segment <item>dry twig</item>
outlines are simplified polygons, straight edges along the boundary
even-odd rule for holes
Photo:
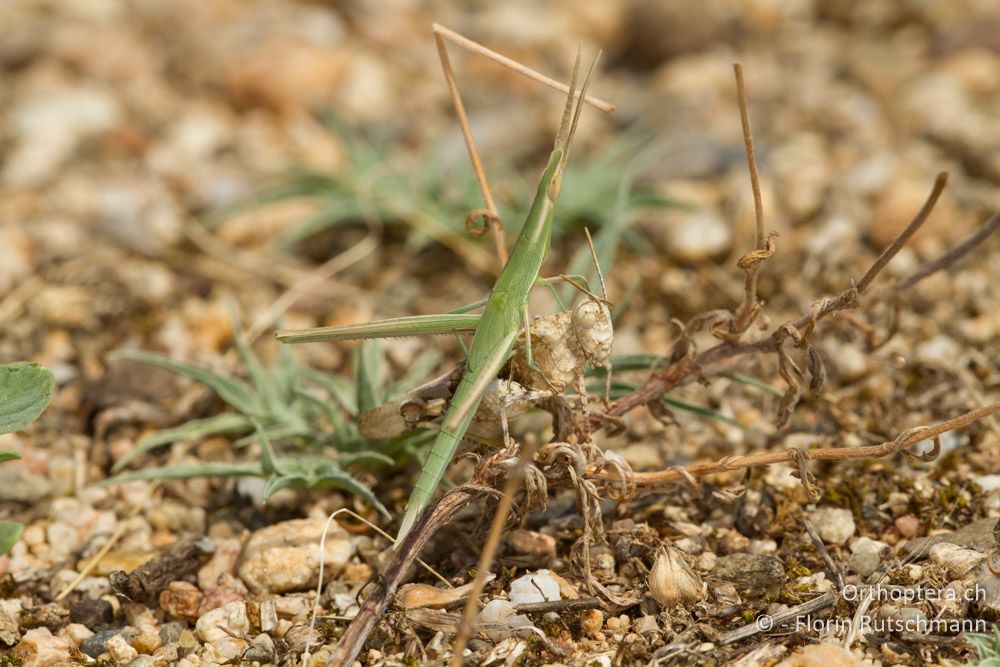
[[[943,433],[964,426],[1000,411],[1000,403],[994,403],[928,427],[918,427],[904,431],[896,439],[875,445],[838,448],[819,448],[808,450],[789,449],[778,451],[726,457],[714,462],[691,465],[680,469],[676,466],[662,471],[643,473],[633,473],[632,483],[648,492],[653,488],[668,483],[684,481],[688,475],[698,477],[751,467],[755,467],[800,461],[837,460],[864,458],[880,458],[908,449],[914,445],[929,439],[935,439]],[[592,476],[607,482],[619,482],[615,475],[602,471],[595,471]],[[934,449],[923,460],[934,460],[940,448],[936,442]]]

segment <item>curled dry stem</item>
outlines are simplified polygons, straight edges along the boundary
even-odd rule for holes
[[[725,340],[703,352],[676,356],[669,364],[653,372],[644,385],[614,401],[606,412],[611,416],[622,416],[637,407],[658,399],[702,368],[745,354],[777,353],[785,340],[791,337],[798,347],[805,347],[812,331],[819,322],[835,313],[856,308],[874,301],[862,302],[861,298],[889,262],[927,219],[947,181],[947,174],[941,172],[927,201],[913,220],[879,256],[857,284],[850,284],[839,296],[820,299],[809,312],[798,319],[784,324],[771,333],[751,341]],[[996,214],[966,240],[899,283],[891,291],[897,293],[913,286],[924,278],[950,266],[984,241],[1000,227],[1000,214]],[[597,429],[602,426],[602,422],[591,416],[591,427]]]
[[[742,256],[738,262],[738,267],[746,272],[744,302],[729,321],[728,331],[723,334],[726,340],[734,341],[739,339],[755,321],[760,309],[757,288],[761,263],[773,254],[775,249],[774,240],[776,232],[765,233],[762,198],[752,136],[742,68],[741,64],[735,63],[733,67],[737,86],[737,96],[742,129],[754,203],[755,219],[755,244],[754,249]]]

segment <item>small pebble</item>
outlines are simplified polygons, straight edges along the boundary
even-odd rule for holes
[[[902,537],[909,539],[917,535],[920,527],[920,523],[918,518],[911,514],[907,514],[897,518],[894,523],[896,529]]]
[[[96,658],[109,650],[109,643],[112,637],[121,636],[126,640],[137,635],[138,633],[135,628],[109,628],[98,632],[83,642],[80,647],[81,651],[92,658]]]
[[[13,657],[20,662],[13,662],[22,667],[46,667],[70,661],[70,645],[66,639],[55,636],[46,628],[36,628],[27,631],[13,650]]]
[[[852,544],[850,548],[852,555],[849,563],[852,569],[863,577],[867,576],[879,568],[890,551],[890,546],[884,542],[877,541],[866,537],[861,537]]]
[[[181,623],[175,621],[161,625],[158,632],[160,639],[162,645],[172,644],[178,641],[182,632],[185,630],[185,626]]]
[[[85,626],[77,623],[69,623],[59,634],[65,637],[74,647],[79,647],[81,643],[93,635],[94,633]]]
[[[20,625],[19,621],[22,604],[20,599],[10,599],[6,600],[0,600],[0,643],[9,646],[15,644],[20,637]]]
[[[856,528],[852,513],[848,509],[829,507],[821,507],[811,513],[810,518],[820,537],[826,544],[839,545],[846,543],[849,538],[854,535]]]
[[[598,609],[589,609],[582,611],[580,619],[580,626],[582,631],[588,636],[597,639],[604,622],[604,617],[603,612]]]
[[[645,615],[636,621],[633,627],[634,632],[640,635],[645,635],[657,632],[661,631],[660,630],[656,617],[651,615]]]
[[[173,581],[164,590],[160,592],[159,599],[160,608],[170,616],[188,620],[195,620],[202,614],[199,612],[203,595],[194,585],[181,581]]]
[[[137,657],[138,653],[121,635],[115,635],[108,640],[108,650],[111,660],[116,666],[123,667]]]
[[[518,629],[534,627],[528,616],[517,614],[515,606],[507,600],[495,599],[485,605],[478,617],[479,622],[488,626],[484,631],[487,636],[494,641],[498,642],[511,636]]]
[[[315,586],[320,560],[319,546],[325,523],[323,519],[302,519],[288,521],[266,527],[254,533],[246,544],[239,567],[239,575],[254,593],[276,593],[307,589]],[[334,522],[327,533],[323,558],[325,571],[330,578],[339,573],[354,553],[354,544],[349,533]]]
[[[523,529],[516,529],[507,534],[507,544],[513,552],[537,557],[539,564],[547,564],[556,557],[556,541],[552,536],[537,532]]]
[[[101,599],[84,599],[71,606],[69,617],[71,622],[81,624],[93,631],[98,631],[111,624],[114,619],[114,611],[112,606],[108,601]]]

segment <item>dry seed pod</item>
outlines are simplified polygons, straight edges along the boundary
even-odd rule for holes
[[[704,585],[701,579],[690,567],[679,552],[671,546],[660,548],[647,579],[649,591],[656,601],[665,609],[670,609],[680,604],[688,604],[702,599],[704,595]]]
[[[964,576],[985,559],[986,555],[973,549],[964,548],[950,543],[940,543],[931,547],[928,553],[930,560],[934,563],[943,567],[950,579],[957,579]]]
[[[467,584],[459,587],[444,589],[426,584],[413,583],[404,585],[400,588],[396,598],[397,603],[405,609],[431,608],[440,609],[456,604],[464,600],[472,589],[473,583]],[[496,576],[491,574],[486,580],[487,584]]]

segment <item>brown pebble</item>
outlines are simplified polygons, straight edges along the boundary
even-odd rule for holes
[[[199,608],[203,595],[194,585],[181,581],[173,581],[160,593],[159,603],[162,610],[170,616],[195,621],[200,616]]]
[[[604,621],[604,617],[603,612],[597,609],[589,609],[582,611],[580,619],[580,626],[582,631],[588,636],[595,638],[599,635]]]
[[[369,580],[373,574],[373,570],[371,566],[366,563],[347,563],[344,568],[338,580],[348,583],[363,583]]]
[[[517,529],[510,532],[507,537],[507,543],[511,550],[517,553],[535,557],[533,562],[539,565],[545,565],[555,559],[556,553],[556,542],[554,537],[539,532],[522,529]]]
[[[75,604],[70,610],[70,622],[82,624],[92,631],[97,631],[111,624],[114,619],[114,611],[112,606],[108,601],[101,599],[84,599]]]
[[[27,629],[40,628],[44,627],[52,631],[56,631],[64,625],[67,612],[60,605],[53,603],[26,608],[21,612],[20,619],[20,623],[21,627]]]
[[[152,654],[159,649],[162,643],[160,636],[157,632],[150,632],[146,631],[132,639],[131,644],[139,653],[146,654]]]
[[[204,591],[198,606],[197,615],[200,616],[214,609],[224,606],[230,602],[237,601],[241,601],[246,599],[247,593],[245,589],[231,586],[215,586]]]
[[[907,514],[897,518],[894,523],[896,529],[903,538],[912,538],[918,534],[920,523],[918,518],[911,514]]]
[[[865,664],[849,651],[835,644],[827,643],[808,645],[798,650],[786,659],[780,662],[777,667],[858,667]]]

